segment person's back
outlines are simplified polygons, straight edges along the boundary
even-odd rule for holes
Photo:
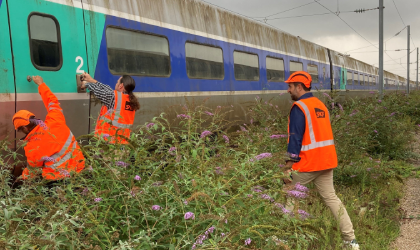
[[[289,85],[288,92],[294,102],[290,111],[288,131],[289,132],[288,147],[287,151],[289,158],[286,162],[287,173],[290,173],[290,168],[296,171],[292,175],[292,179],[287,178],[283,180],[289,185],[305,185],[313,182],[315,186],[325,203],[331,210],[334,216],[339,222],[345,244],[355,250],[359,249],[354,232],[352,223],[345,207],[335,193],[333,182],[333,169],[337,167],[337,157],[328,109],[323,103],[310,92],[312,80],[311,76],[307,72],[299,71],[292,74],[286,82]],[[293,201],[289,201],[287,207],[288,210],[292,211],[294,206]]]
[[[78,144],[74,136],[66,124],[64,115],[57,98],[43,81],[42,77],[34,77],[35,83],[39,85],[38,89],[48,113],[46,117],[45,122],[35,118],[35,115],[26,110],[20,110],[14,115],[13,120],[16,130],[24,132],[26,135],[22,140],[26,142],[24,149],[28,164],[30,168],[26,168],[23,172],[23,179],[27,179],[35,174],[36,171],[30,171],[41,167],[43,178],[50,180],[59,180],[68,177],[71,172],[79,172],[84,169],[85,160]]]
[[[133,78],[127,75],[120,77],[113,91],[110,87],[95,80],[88,74],[84,72],[83,77],[84,82],[82,87],[87,88],[101,101],[102,105],[98,118],[95,130],[95,135],[99,138],[103,138],[114,145],[114,143],[127,144],[127,140],[130,136],[131,130],[134,123],[135,113],[141,107],[133,92],[135,88],[136,84]]]

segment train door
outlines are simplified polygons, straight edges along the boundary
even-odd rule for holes
[[[13,74],[13,69],[12,52],[10,42],[9,24],[8,19],[7,5],[6,1],[0,1],[0,142],[8,137],[11,147],[15,147],[13,142],[15,134],[13,125],[12,124],[12,117],[15,112],[15,90]]]
[[[28,83],[27,75],[41,75],[45,82],[56,95],[60,102],[66,117],[66,122],[75,136],[88,133],[89,115],[89,96],[85,93],[77,93],[76,74],[87,70],[84,19],[81,0],[68,0],[64,1],[50,0],[24,0],[20,1],[8,0],[8,5],[14,60],[17,102],[16,110],[26,109],[32,111],[39,119],[44,119],[47,113],[34,83]]]
[[[346,88],[347,71],[346,68],[344,59],[342,55],[340,55],[339,58],[339,60],[341,68],[340,70],[339,87],[340,90],[345,90]]]

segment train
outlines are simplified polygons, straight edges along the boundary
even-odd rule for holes
[[[209,107],[232,106],[232,119],[246,119],[248,105],[254,101],[256,96],[276,101],[280,105],[290,105],[288,95],[278,96],[288,91],[285,81],[294,71],[305,70],[312,76],[314,89],[321,91],[337,90],[341,93],[356,96],[378,89],[378,68],[257,21],[233,13],[198,0],[0,0],[0,140],[7,138],[13,142],[23,136],[13,130],[12,117],[15,112],[22,109],[30,110],[39,118],[45,118],[46,112],[35,84],[27,82],[27,76],[40,75],[59,99],[65,115],[67,124],[76,136],[91,133],[100,107],[92,94],[77,87],[77,76],[86,71],[97,80],[114,88],[115,84],[121,75],[131,75],[136,82],[135,93],[142,107],[136,114],[135,125],[141,125],[164,112],[173,112],[170,108],[183,103],[189,98],[199,102],[206,100]],[[385,72],[385,91],[406,90],[407,79],[389,72]],[[416,88],[416,83],[410,80],[410,88]]]

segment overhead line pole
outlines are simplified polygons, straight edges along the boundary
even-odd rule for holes
[[[384,15],[383,8],[383,0],[379,0],[379,85],[378,83],[379,87],[380,96],[381,100],[383,97],[383,93],[384,85],[383,87],[384,78],[383,57],[384,50],[383,41],[383,19]]]
[[[407,94],[409,94],[410,88],[409,89],[410,83],[410,25],[408,25],[407,28]]]
[[[419,65],[419,49],[417,46],[417,61],[416,66],[417,64],[416,71],[416,89],[419,90],[418,74],[419,67],[418,63]]]

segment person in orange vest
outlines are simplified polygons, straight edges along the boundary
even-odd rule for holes
[[[70,177],[70,173],[74,172],[78,173],[84,169],[85,165],[85,159],[77,142],[74,136],[66,124],[64,115],[57,98],[51,91],[40,76],[34,76],[33,80],[38,86],[38,90],[44,104],[48,112],[45,121],[36,118],[34,114],[26,110],[19,110],[13,117],[13,123],[16,130],[27,135],[22,139],[26,144],[24,147],[25,154],[27,159],[28,167],[23,170],[22,177],[25,180],[37,176],[37,169],[41,169],[43,178],[52,181],[56,181]]]
[[[126,144],[128,143],[126,139],[130,137],[131,129],[133,125],[135,117],[135,112],[140,109],[140,105],[133,92],[135,88],[136,84],[133,78],[127,75],[120,77],[115,86],[115,90],[106,85],[95,80],[87,73],[82,74],[83,83],[82,88],[88,88],[102,103],[102,107],[97,122],[95,130],[95,136],[103,138],[109,142],[115,144],[115,143]]]
[[[312,80],[311,76],[307,72],[299,71],[292,74],[286,82],[288,85],[288,92],[294,102],[290,112],[288,130],[289,135],[287,152],[289,157],[286,163],[286,169],[291,169],[295,171],[292,175],[292,179],[287,179],[284,181],[294,186],[298,183],[304,185],[314,181],[315,186],[326,204],[331,210],[334,216],[339,222],[344,241],[346,245],[355,250],[360,249],[355,237],[352,223],[346,209],[336,194],[333,185],[333,169],[337,167],[337,157],[330,120],[329,112],[326,106],[310,92]],[[293,205],[289,204],[288,209],[292,211]]]

